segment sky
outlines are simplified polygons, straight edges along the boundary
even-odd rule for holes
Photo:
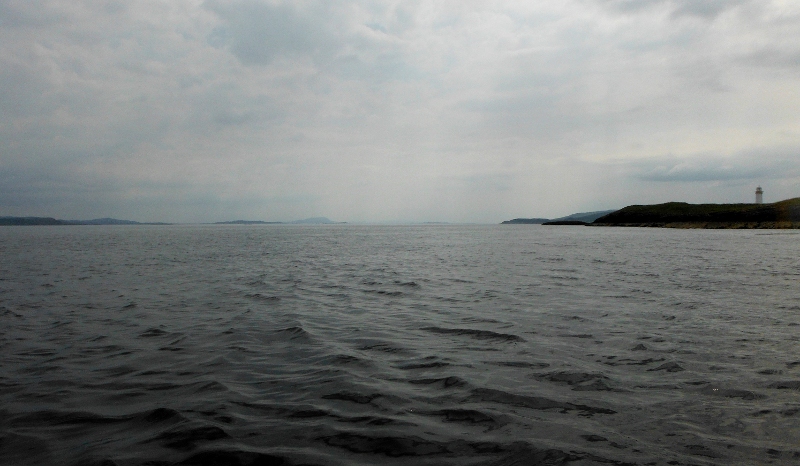
[[[236,220],[290,221],[319,215],[346,222],[444,222],[495,223],[517,217],[555,217],[581,212],[674,201],[698,203],[753,202],[756,185],[763,186],[765,203],[800,196],[800,3],[795,0],[609,0],[494,1],[334,0],[0,0],[0,215],[50,216],[65,219],[112,217],[142,221],[205,222]]]

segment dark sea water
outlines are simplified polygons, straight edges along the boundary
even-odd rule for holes
[[[0,230],[0,462],[5,465],[530,465],[705,465],[800,464],[800,235],[782,231],[723,231],[521,226],[139,226],[5,227]]]

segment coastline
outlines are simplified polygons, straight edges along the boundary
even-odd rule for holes
[[[585,226],[602,227],[634,227],[657,228],[690,229],[800,229],[800,222],[782,221],[773,221],[771,222],[654,222],[632,223],[594,223],[588,224]]]
[[[597,219],[589,226],[608,226],[695,229],[800,229],[800,197],[768,204],[692,204],[677,202],[653,205],[632,205]]]

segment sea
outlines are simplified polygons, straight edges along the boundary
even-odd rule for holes
[[[789,230],[703,230],[523,225],[132,225],[0,227],[0,465],[164,466],[173,465],[273,466],[280,465],[800,465],[800,234]]]

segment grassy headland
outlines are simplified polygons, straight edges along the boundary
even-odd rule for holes
[[[769,204],[692,204],[676,202],[654,205],[632,205],[598,218],[590,225],[595,226],[632,226],[682,228],[800,228],[800,197]]]

